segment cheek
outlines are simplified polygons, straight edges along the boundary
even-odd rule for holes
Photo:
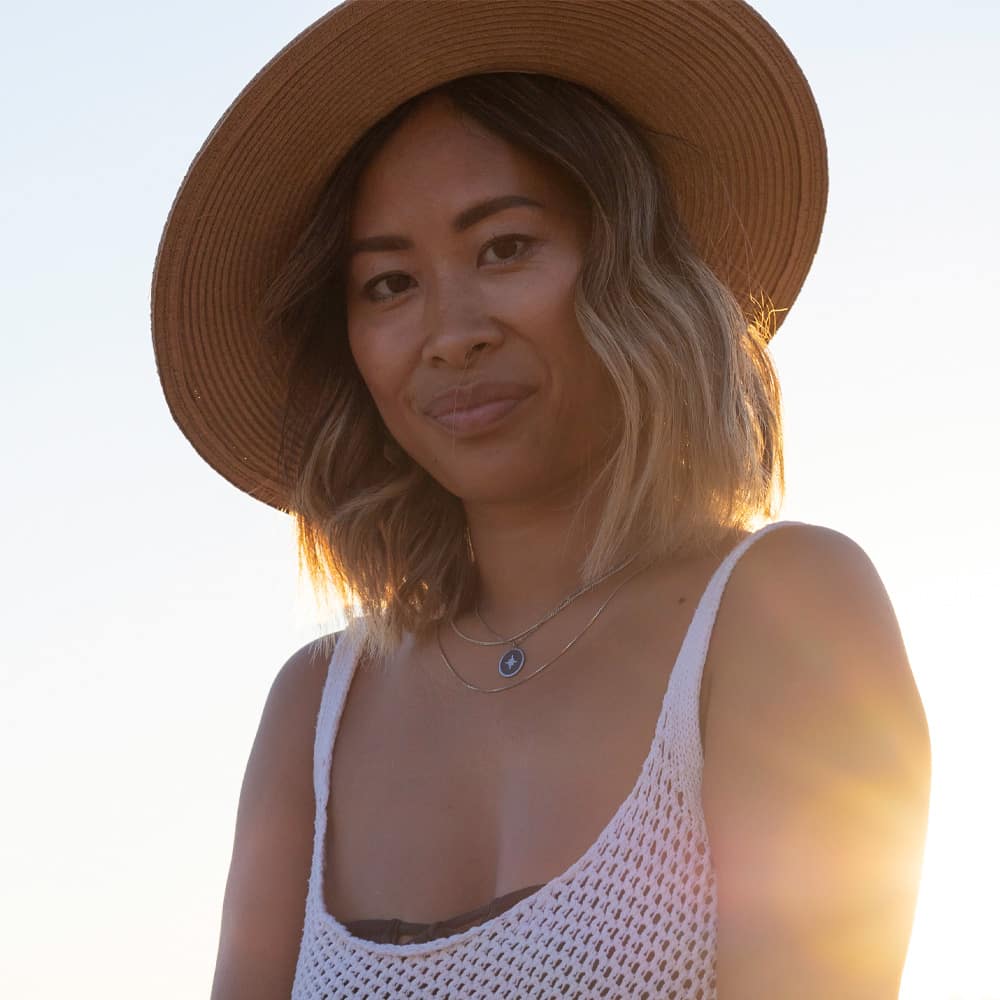
[[[399,352],[386,349],[391,337],[376,327],[348,322],[348,340],[351,353],[360,374],[374,400],[380,404],[392,397],[399,382],[401,371]]]
[[[568,265],[554,275],[540,276],[537,282],[526,286],[516,300],[517,317],[512,317],[517,327],[528,334],[542,354],[546,357],[556,378],[561,374],[566,382],[564,389],[573,395],[590,387],[603,376],[603,368],[587,343],[577,320],[575,303],[578,269]]]
[[[552,263],[547,267],[536,271],[528,270],[511,290],[502,282],[497,284],[497,291],[501,298],[498,305],[502,312],[508,313],[517,312],[519,322],[526,329],[538,330],[547,328],[564,331],[568,325],[576,326],[574,302],[579,268],[578,260],[567,254],[564,260]]]
[[[396,340],[386,332],[373,328],[349,327],[348,341],[355,364],[384,423],[392,435],[402,443],[406,437],[405,426],[409,409],[406,393],[411,366],[405,352],[395,347]]]

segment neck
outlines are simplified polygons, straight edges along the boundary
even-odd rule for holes
[[[496,627],[515,631],[531,619],[541,617],[582,585],[581,568],[593,538],[597,515],[596,502],[587,509],[574,504],[554,504],[544,508],[513,505],[467,506],[467,518],[479,576],[478,604],[485,617]]]

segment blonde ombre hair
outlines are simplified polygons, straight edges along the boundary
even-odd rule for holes
[[[650,144],[654,138],[598,96],[578,85],[538,74],[501,73],[465,77],[438,88],[459,111],[531,155],[557,167],[589,208],[590,232],[576,293],[576,314],[583,336],[607,371],[620,403],[620,441],[596,469],[588,489],[602,499],[599,523],[580,575],[584,582],[597,578],[638,545],[647,559],[713,549],[734,532],[774,518],[784,497],[784,478],[779,383],[766,347],[774,315],[761,307],[750,317],[692,248]],[[404,103],[369,130],[340,163],[301,238],[266,294],[265,322],[274,335],[293,340],[294,354],[284,432],[285,477],[292,485],[290,507],[296,522],[300,561],[318,595],[335,595],[353,615],[365,615],[373,652],[386,655],[408,631],[418,635],[469,606],[478,582],[462,504],[393,443],[354,364],[348,345],[344,285],[353,193],[364,168],[422,97]]]

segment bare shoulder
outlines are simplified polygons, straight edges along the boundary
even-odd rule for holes
[[[294,744],[299,742],[294,738],[300,735],[310,722],[314,724],[327,674],[330,659],[337,636],[325,636],[308,643],[293,653],[279,670],[271,687],[262,717],[262,731],[271,732],[278,738],[291,737]]]
[[[268,998],[290,994],[304,917],[306,892],[310,865],[315,804],[312,783],[312,760],[316,721],[333,642],[329,637],[307,644],[292,655],[280,669],[270,690],[250,754],[240,796],[233,850],[224,903],[218,956],[212,994],[213,1000]]]
[[[733,569],[713,639],[713,683],[705,736],[706,754],[714,738],[726,738],[719,730],[733,721],[726,714],[735,710],[746,726],[754,721],[738,705],[753,706],[761,715],[756,721],[768,727],[780,721],[779,732],[792,733],[797,726],[823,723],[831,733],[835,722],[842,738],[852,735],[878,738],[905,730],[909,739],[926,743],[926,722],[893,606],[874,564],[861,546],[844,534],[825,527],[791,523],[768,533],[750,546]],[[840,728],[850,722],[868,729],[851,735]],[[839,749],[846,755],[858,750],[846,744]]]
[[[756,540],[733,569],[712,642],[713,676],[704,737],[703,804],[719,889],[719,992],[731,997],[895,998],[912,921],[925,833],[930,766],[926,721],[891,601],[870,558],[853,539],[825,527],[791,524]]]
[[[864,549],[847,535],[828,527],[802,523],[788,523],[768,532],[754,542],[744,554],[734,568],[730,588],[739,591],[755,591],[763,587],[768,594],[794,600],[801,584],[808,584],[820,591],[824,588],[834,592],[843,583],[867,583],[868,591],[879,590],[884,594],[876,569]]]
[[[249,760],[242,795],[253,794],[258,785],[265,786],[276,780],[290,782],[287,793],[298,793],[304,800],[312,798],[312,755],[316,721],[334,640],[329,636],[306,644],[294,653],[279,670],[270,688]]]
[[[789,644],[800,648],[800,652],[826,650],[830,655],[753,657],[749,668],[739,668],[731,658],[720,659],[719,673],[747,676],[747,670],[768,670],[772,681],[783,671],[791,671],[799,678],[805,673],[831,671],[830,682],[844,681],[858,669],[870,677],[875,673],[892,674],[910,679],[911,675],[895,613],[878,571],[864,549],[848,536],[827,527],[798,523],[780,526],[754,542],[735,565],[724,598],[726,610],[719,623],[724,643],[751,636],[768,647]]]

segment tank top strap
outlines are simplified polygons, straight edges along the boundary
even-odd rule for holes
[[[346,697],[356,668],[364,632],[363,622],[351,623],[347,629],[337,635],[335,647],[330,660],[317,718],[313,759],[313,779],[316,808],[315,814],[313,855],[309,885],[310,901],[318,903],[322,888],[324,857],[332,755],[335,740],[346,701]]]
[[[725,558],[715,571],[699,601],[671,674],[661,716],[659,737],[664,741],[666,748],[684,763],[682,773],[690,777],[688,794],[700,798],[703,757],[700,726],[700,695],[703,672],[711,637],[725,587],[734,568],[741,557],[758,539],[782,526],[806,523],[795,521],[779,521],[765,525],[741,541]]]

